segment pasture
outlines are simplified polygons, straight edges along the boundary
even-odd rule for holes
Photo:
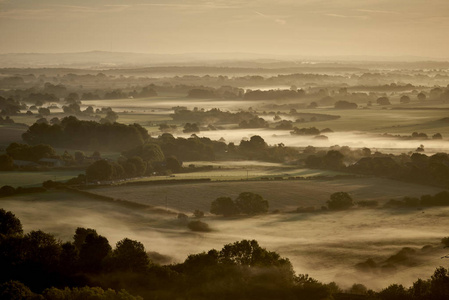
[[[42,186],[43,182],[48,180],[59,181],[66,181],[85,172],[78,170],[50,170],[46,171],[28,171],[0,172],[0,186],[9,185],[15,187],[19,187]]]
[[[293,211],[299,206],[313,206],[319,208],[326,203],[332,193],[342,191],[350,193],[355,201],[368,200],[376,200],[383,202],[393,198],[401,198],[405,196],[419,197],[424,194],[434,194],[442,190],[438,188],[418,185],[379,178],[351,178],[349,179],[319,180],[276,180],[234,181],[185,184],[135,185],[91,188],[90,192],[97,194],[163,208],[167,207],[185,213],[190,213],[197,209],[208,212],[212,201],[219,197],[228,197],[235,198],[242,192],[251,192],[260,194],[270,203],[270,210]]]

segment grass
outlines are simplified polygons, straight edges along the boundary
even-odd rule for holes
[[[75,177],[84,172],[79,170],[53,170],[51,171],[22,172],[21,171],[7,172],[0,172],[0,186],[9,185],[14,187],[18,187],[20,186],[24,187],[37,186],[41,186],[43,182],[48,180],[59,181],[65,181],[71,178]]]
[[[27,128],[25,127],[14,125],[0,125],[0,148],[6,148],[10,143],[15,142],[19,142],[23,141],[21,135],[25,132],[26,132]],[[1,149],[0,152],[1,154]]]
[[[444,136],[449,137],[449,129],[447,125],[441,124],[434,121],[447,117],[448,110],[402,110],[382,109],[379,107],[374,107],[370,109],[344,110],[324,109],[318,109],[313,111],[327,114],[340,115],[340,119],[330,121],[316,122],[309,123],[306,125],[315,126],[322,129],[328,127],[335,131],[351,131],[355,129],[358,131],[365,131],[375,133],[391,133],[409,135],[414,131],[425,132],[428,134],[432,134],[439,132]]]
[[[211,202],[217,198],[223,196],[234,198],[241,192],[253,192],[261,195],[270,202],[270,209],[293,210],[300,206],[314,206],[318,208],[325,204],[331,194],[340,191],[349,192],[355,201],[364,200],[377,200],[381,202],[394,198],[400,198],[404,196],[420,196],[424,194],[434,194],[442,190],[438,188],[417,185],[379,178],[353,178],[349,179],[321,180],[294,180],[272,181],[237,181],[171,185],[151,185],[104,187],[89,190],[94,193],[159,207],[166,207],[190,214],[196,209],[209,211]]]

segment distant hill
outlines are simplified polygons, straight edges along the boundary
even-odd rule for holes
[[[319,57],[244,53],[196,53],[174,54],[155,54],[120,52],[93,51],[89,52],[69,53],[14,53],[0,54],[0,68],[40,68],[44,67],[61,68],[91,68],[96,69],[129,68],[157,66],[200,66],[258,68],[270,69],[277,68],[307,67],[312,68],[320,67],[375,68],[390,67],[411,69],[430,68],[449,68],[449,62],[425,57],[412,57],[408,56],[400,57],[340,56]]]

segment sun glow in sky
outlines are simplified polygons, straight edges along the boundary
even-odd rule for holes
[[[449,1],[445,0],[283,0],[274,1],[262,0],[92,0],[0,0],[0,34],[2,38],[0,53],[23,52],[77,52],[97,50],[124,52],[157,53],[235,53],[239,52],[284,55],[346,56],[350,55],[389,56],[416,56],[448,59]]]

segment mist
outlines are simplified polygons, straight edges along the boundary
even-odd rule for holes
[[[87,199],[72,201],[68,198],[57,200],[57,193],[52,200],[45,201],[40,197],[36,197],[32,200],[19,197],[1,201],[3,207],[14,212],[22,221],[25,231],[40,229],[54,234],[63,241],[70,241],[77,227],[94,228],[108,239],[112,245],[125,237],[141,241],[148,251],[154,251],[171,257],[173,262],[181,262],[190,254],[221,248],[225,244],[244,239],[255,239],[266,248],[273,250],[290,259],[297,273],[306,274],[326,282],[334,281],[344,287],[348,287],[356,282],[362,282],[370,288],[377,289],[384,287],[392,281],[406,285],[411,284],[418,277],[424,276],[444,262],[439,258],[447,253],[439,243],[441,237],[447,234],[444,229],[449,225],[446,216],[449,209],[403,210],[382,210],[376,209],[310,214],[285,214],[237,219],[231,221],[209,216],[205,219],[214,231],[207,233],[191,233],[176,218],[176,213],[164,215],[124,208]],[[411,267],[398,266],[396,270],[381,276],[377,273],[362,272],[355,270],[355,265],[370,258],[378,262],[384,261],[404,247],[410,247],[419,251],[424,245],[430,245],[432,250],[418,256],[415,266]]]

